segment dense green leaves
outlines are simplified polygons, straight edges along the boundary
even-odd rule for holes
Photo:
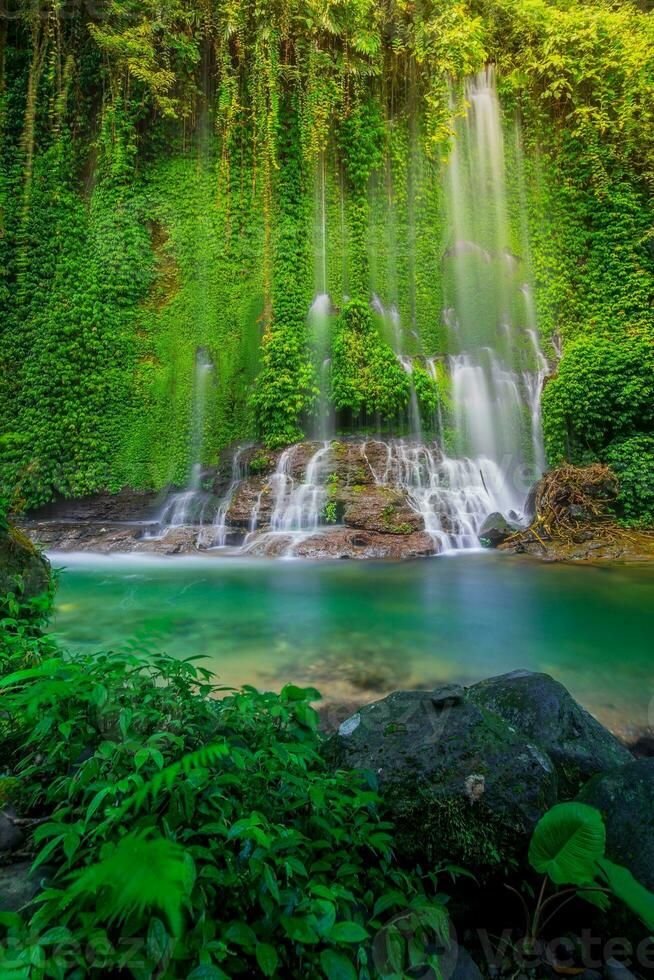
[[[603,457],[618,478],[620,489],[618,505],[620,509],[620,516],[632,524],[654,525],[654,433],[647,435],[642,434],[614,440],[603,452]]]
[[[188,478],[193,363],[201,347],[216,366],[202,440],[201,463],[214,464],[225,445],[258,436],[277,447],[305,435],[318,389],[307,343],[307,312],[314,293],[328,290],[336,309],[349,300],[367,304],[373,291],[398,312],[402,338],[389,338],[375,323],[369,354],[340,322],[333,375],[333,395],[344,427],[380,416],[396,427],[409,395],[383,341],[412,354],[445,354],[442,312],[443,205],[441,179],[461,78],[495,61],[504,107],[509,208],[525,218],[510,230],[535,279],[535,303],[545,346],[563,350],[559,374],[546,388],[544,419],[551,462],[614,456],[625,477],[620,516],[629,521],[652,519],[643,480],[652,455],[635,437],[651,435],[649,356],[654,268],[651,223],[654,20],[627,2],[503,0],[380,5],[368,0],[298,0],[203,4],[122,0],[97,8],[20,3],[3,36],[0,93],[0,447],[1,481],[16,507],[128,485],[158,489]],[[412,379],[427,424],[432,425],[436,394],[430,377],[417,368]],[[350,353],[367,367],[360,383],[342,362]]]
[[[581,465],[598,459],[612,466],[619,480],[620,492],[617,505],[619,515],[632,523],[651,523],[654,519],[654,337],[638,334],[612,340],[602,336],[584,335],[568,345],[555,377],[548,382],[543,393],[544,432],[550,461],[556,463],[566,458]]]
[[[571,885],[580,887],[577,894],[604,909],[608,907],[607,897],[611,893],[621,900],[650,929],[654,929],[654,895],[638,882],[628,869],[612,862],[605,857],[606,832],[602,814],[595,808],[578,802],[567,802],[555,806],[543,815],[534,829],[529,850],[529,860],[536,871],[546,875],[557,885]],[[545,906],[542,887],[534,919],[534,930],[539,924],[539,918]]]
[[[68,968],[80,968],[85,976],[103,977],[121,964],[137,978],[156,971],[161,978],[318,975],[365,978],[372,941],[392,909],[417,907],[443,917],[443,895],[436,897],[437,876],[404,872],[393,862],[390,825],[379,820],[377,796],[358,773],[331,773],[320,755],[313,690],[289,685],[278,694],[220,691],[204,669],[163,656],[102,654],[72,660],[34,630],[8,618],[0,623],[1,730],[5,789],[21,813],[35,818],[30,844],[37,867],[48,868],[48,889],[22,916],[0,917],[0,972],[4,975],[31,957],[39,957],[46,977],[59,977],[53,929],[71,936]],[[138,942],[138,956],[129,961],[124,950],[130,941]],[[102,951],[89,967],[88,948]]]
[[[376,332],[370,309],[362,302],[353,300],[343,309],[335,331],[333,346],[332,387],[334,403],[337,409],[350,409],[355,417],[362,415],[378,416],[384,419],[392,418],[407,405],[410,395],[410,381],[391,349]]]
[[[654,930],[654,895],[638,882],[627,868],[616,864],[602,857],[598,862],[600,870],[605,877],[611,890],[634,914],[640,918],[649,930]]]

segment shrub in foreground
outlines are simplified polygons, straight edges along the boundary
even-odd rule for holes
[[[21,914],[0,913],[0,971],[4,977],[106,977],[122,968],[134,977],[217,978],[244,975],[364,978],[377,975],[370,961],[374,936],[394,910],[419,909],[420,920],[438,933],[447,929],[447,917],[435,874],[409,874],[394,865],[388,824],[379,820],[376,791],[357,774],[329,773],[318,753],[317,715],[310,702],[319,696],[315,690],[286,686],[280,695],[216,689],[209,673],[190,660],[108,653],[71,659],[31,628],[30,635],[11,617],[4,618],[0,684],[3,789],[21,815],[33,821],[34,867],[45,876],[47,887]]]

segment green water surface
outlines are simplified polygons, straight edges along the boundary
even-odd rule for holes
[[[226,558],[199,559],[54,555],[52,564],[62,568],[55,621],[55,632],[75,650],[121,649],[164,650],[177,657],[201,654],[223,683],[278,687],[286,682],[311,683],[336,700],[364,700],[399,687],[429,686],[451,681],[468,682],[518,668],[547,671],[563,682],[593,712],[612,727],[624,730],[654,723],[654,565],[569,566],[545,565],[494,554],[480,553],[403,563],[273,561]]]

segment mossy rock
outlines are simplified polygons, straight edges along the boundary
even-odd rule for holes
[[[594,775],[624,764],[633,759],[629,751],[573,698],[564,686],[545,673],[520,670],[485,680],[468,689],[467,697],[481,708],[492,712],[503,719],[519,734],[536,743],[548,754],[557,771],[559,800],[572,800],[583,784]]]
[[[352,491],[340,491],[345,504],[343,518],[346,526],[381,533],[400,535],[409,535],[416,531],[423,530],[424,523],[421,517],[412,510],[404,492],[391,487],[381,486],[370,486],[360,487],[356,484]]]
[[[511,728],[504,720],[469,701],[461,689],[445,688],[432,692],[399,692],[366,706],[342,724],[338,733],[326,742],[324,753],[334,767],[372,771],[377,779],[385,813],[394,820],[397,828],[394,841],[396,851],[403,860],[430,865],[442,859],[458,862],[483,875],[504,867],[509,861],[523,859],[534,827],[541,815],[556,802],[556,774],[548,755]]]
[[[654,892],[654,757],[632,761],[611,771],[593,777],[583,788],[577,797],[579,801],[597,808],[603,815],[606,827],[607,839],[606,853],[610,860],[626,866],[640,883]]]
[[[486,548],[495,548],[509,539],[514,534],[521,529],[520,525],[508,521],[500,512],[494,512],[487,517],[483,523],[478,535],[480,543]]]
[[[21,595],[22,600],[28,600],[49,591],[51,583],[51,571],[49,563],[24,533],[10,525],[0,531],[0,596],[12,592]]]

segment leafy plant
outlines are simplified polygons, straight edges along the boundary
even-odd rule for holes
[[[332,392],[335,406],[340,411],[349,410],[355,418],[364,415],[374,416],[378,414],[384,419],[394,418],[408,403],[410,395],[410,381],[391,349],[376,332],[371,312],[367,304],[353,300],[344,307],[336,327],[333,346]]]
[[[392,826],[379,818],[376,790],[361,774],[330,772],[322,758],[314,703],[319,692],[288,685],[278,694],[218,689],[209,672],[193,663],[156,655],[104,654],[72,658],[43,637],[33,640],[23,627],[7,619],[1,623],[0,696],[3,757],[14,803],[29,830],[35,868],[48,877],[40,898],[20,914],[0,914],[0,970],[8,975],[37,963],[43,977],[61,978],[61,964],[83,976],[104,976],[119,967],[137,977],[156,970],[161,977],[312,974],[317,976],[370,978],[373,937],[397,911],[447,919],[436,872],[421,875],[399,868],[392,855]],[[132,962],[125,948],[137,949]]]
[[[562,907],[576,897],[581,897],[603,908],[608,907],[608,897],[612,894],[623,902],[641,919],[648,929],[654,929],[654,895],[637,882],[629,870],[612,862],[605,857],[606,833],[602,814],[595,808],[578,802],[567,802],[556,805],[543,815],[534,829],[529,849],[529,860],[533,868],[544,876],[534,910],[531,912],[520,893],[511,888],[521,901],[525,914],[525,937],[532,944]],[[548,880],[558,886],[571,886],[546,897]]]
[[[612,441],[603,453],[603,458],[617,476],[620,488],[617,503],[617,509],[620,516],[630,524],[654,525],[654,435],[642,434]]]

